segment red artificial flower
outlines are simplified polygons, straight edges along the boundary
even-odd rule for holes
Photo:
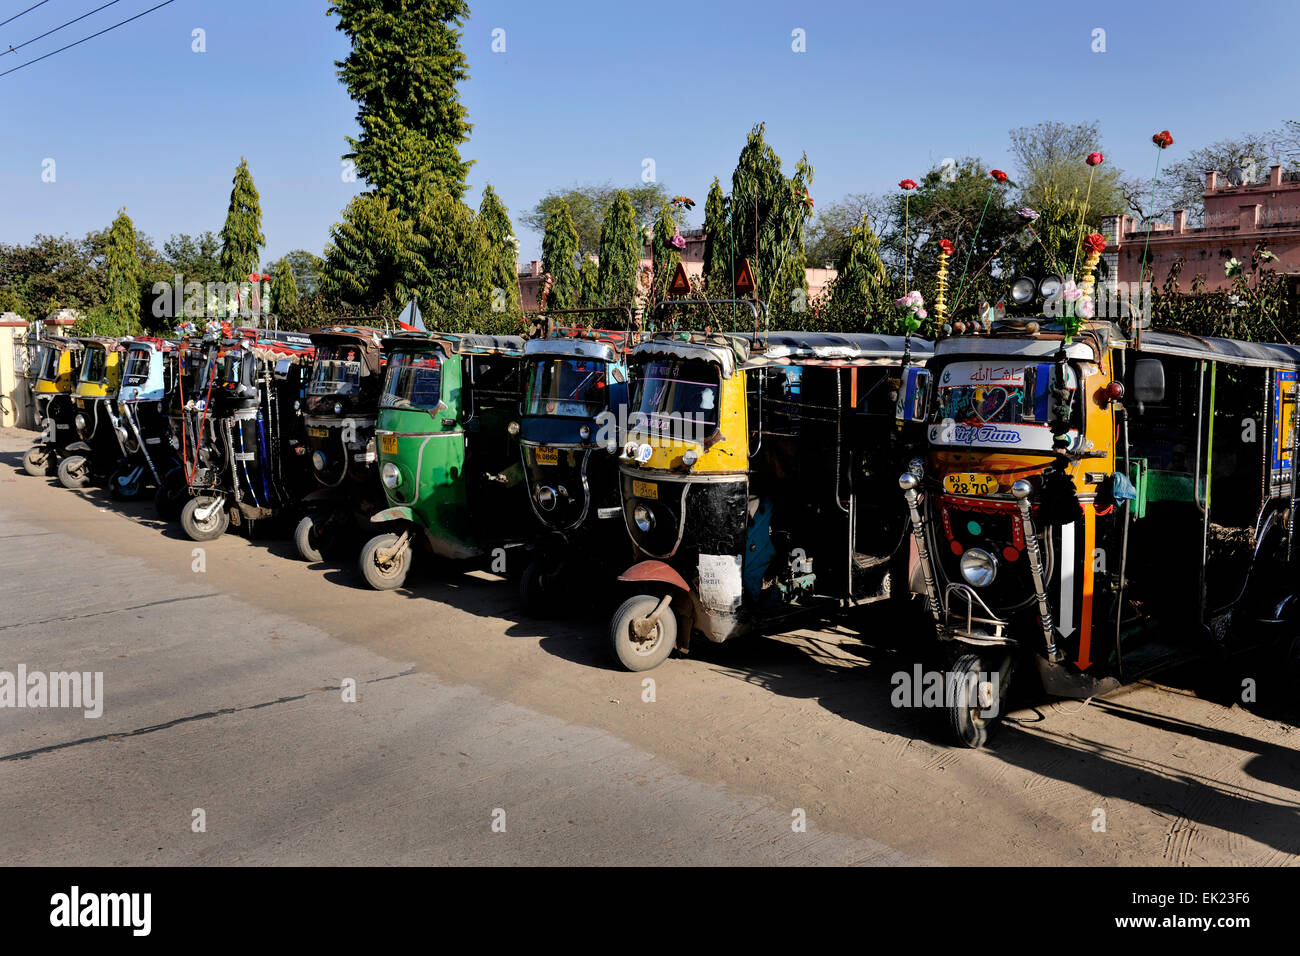
[[[951,255],[954,249],[953,241],[946,239],[940,239],[938,244],[943,254],[947,255]]]
[[[1100,165],[1104,160],[1104,156],[1100,151],[1089,153],[1085,161],[1090,166],[1095,166]]]
[[[1173,138],[1168,130],[1164,130],[1152,136],[1152,140],[1160,149],[1164,149],[1173,144]]]
[[[1084,245],[1087,250],[1098,254],[1103,253],[1107,245],[1105,237],[1097,233],[1092,233],[1084,238]]]
[[[1008,176],[1005,172],[998,169],[992,169],[989,174],[993,178],[999,183],[1006,183],[1008,180]]]
[[[917,183],[910,179],[904,179],[898,183],[900,188],[906,191],[917,189]]]

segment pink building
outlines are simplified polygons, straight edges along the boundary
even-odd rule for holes
[[[1251,253],[1262,238],[1278,260],[1267,265],[1295,282],[1300,278],[1300,178],[1293,174],[1284,176],[1281,166],[1271,166],[1268,182],[1235,186],[1219,183],[1217,172],[1209,171],[1206,178],[1204,226],[1188,229],[1186,210],[1175,210],[1172,223],[1157,223],[1152,226],[1146,260],[1153,273],[1153,285],[1159,289],[1167,278],[1172,264],[1181,259],[1180,289],[1188,292],[1196,275],[1204,275],[1206,292],[1231,288],[1232,280],[1225,275],[1225,262],[1235,257],[1249,270]],[[1135,217],[1124,215],[1103,219],[1102,231],[1109,244],[1103,256],[1109,267],[1109,281],[1127,283],[1137,282],[1148,231]]]

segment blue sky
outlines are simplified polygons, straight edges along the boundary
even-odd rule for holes
[[[669,191],[702,200],[714,175],[727,181],[748,129],[759,120],[788,169],[805,150],[816,171],[811,191],[819,206],[853,192],[882,192],[951,156],[977,155],[1009,171],[1008,129],[1045,120],[1100,119],[1107,159],[1146,176],[1155,162],[1150,134],[1166,127],[1176,137],[1166,163],[1188,148],[1300,117],[1285,94],[1300,89],[1300,59],[1291,51],[1300,26],[1300,4],[1259,2],[1231,11],[1220,2],[1021,3],[703,2],[692,3],[540,2],[473,2],[463,40],[472,78],[460,89],[474,129],[462,155],[473,160],[468,200],[476,205],[483,183],[491,182],[514,214],[530,208],[549,189],[590,181],[638,182],[647,157]],[[340,158],[355,115],[332,65],[348,48],[322,3],[308,0],[178,0],[143,19],[0,79],[0,242],[27,242],[37,233],[79,235],[108,224],[120,206],[159,244],[172,233],[220,230],[236,163],[246,156],[262,198],[266,263],[295,247],[320,252],[343,207],[362,184],[342,182]],[[0,72],[149,7],[158,0],[124,0],[16,54],[0,54]],[[0,29],[0,48],[16,45],[105,1],[52,0]],[[540,237],[520,227],[523,259],[539,256]],[[0,21],[36,1],[0,0]],[[492,53],[493,29],[505,30],[506,53]],[[192,52],[192,30],[205,30],[206,53]],[[1105,53],[1092,53],[1093,30],[1105,30]],[[42,182],[42,162],[55,160],[55,183]],[[792,52],[793,30],[804,30],[806,52]]]

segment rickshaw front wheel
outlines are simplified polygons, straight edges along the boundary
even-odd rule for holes
[[[211,498],[194,497],[181,509],[180,522],[185,533],[194,541],[214,540],[224,534],[229,524],[229,516],[222,503]],[[197,517],[196,512],[200,509],[212,509],[205,518]]]
[[[966,654],[957,658],[950,668],[946,676],[944,705],[947,709],[949,726],[961,744],[972,749],[983,747],[1000,722],[1003,695],[999,690],[1001,681],[994,683],[987,680],[989,675],[984,661],[977,654]],[[993,707],[994,713],[985,715]]]
[[[373,588],[379,590],[391,590],[402,586],[409,571],[411,560],[411,549],[409,545],[397,556],[384,561],[379,552],[392,549],[399,542],[399,535],[390,533],[374,537],[366,544],[359,558],[360,569],[367,583]]]
[[[39,446],[32,446],[25,454],[23,460],[24,470],[33,477],[46,477],[49,473],[50,457],[46,450]]]
[[[660,608],[661,597],[649,594],[638,594],[627,599],[616,611],[611,621],[610,637],[613,650],[619,662],[630,671],[643,671],[652,669],[668,658],[675,646],[677,637],[677,618],[670,605]],[[645,624],[657,609],[660,613],[653,625]]]
[[[90,470],[89,465],[85,457],[80,455],[72,455],[60,461],[57,472],[60,483],[69,489],[78,490],[86,487],[90,480]]]
[[[133,500],[139,497],[144,490],[144,482],[142,469],[123,466],[116,469],[109,481],[109,489],[112,497],[119,500]]]

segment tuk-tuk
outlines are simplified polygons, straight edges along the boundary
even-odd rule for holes
[[[77,439],[74,421],[77,411],[73,395],[79,376],[85,347],[76,339],[59,336],[41,338],[38,377],[34,387],[36,418],[41,425],[41,436],[25,454],[23,464],[28,474],[39,477],[48,475],[68,453],[68,446]]]
[[[358,527],[368,527],[368,518],[386,504],[379,481],[375,431],[382,378],[381,335],[377,329],[338,324],[308,332],[315,351],[302,408],[307,443],[317,488],[305,497],[303,504],[307,511],[298,524],[294,536],[298,553],[304,560],[319,561]]]
[[[110,495],[126,501],[138,497],[148,485],[160,487],[164,476],[172,469],[174,460],[167,442],[167,423],[164,405],[176,364],[169,360],[175,350],[175,343],[160,339],[142,337],[123,341],[125,345],[124,365],[117,400],[119,419],[115,430],[123,458],[109,480]]]
[[[524,398],[517,430],[531,510],[544,532],[531,547],[532,558],[519,580],[521,600],[531,614],[554,612],[565,585],[576,580],[589,583],[619,569],[609,559],[627,550],[620,500],[617,455],[622,450],[621,429],[627,418],[627,354],[635,336],[630,308],[556,310],[538,315],[544,333],[524,344]],[[622,329],[606,330],[556,324],[587,316],[613,313],[623,318]]]
[[[890,598],[906,555],[905,510],[891,500],[895,469],[907,459],[898,446],[894,417],[897,384],[907,343],[900,337],[869,334],[756,331],[752,334],[662,331],[649,333],[629,355],[632,414],[620,464],[623,519],[641,560],[619,576],[633,592],[613,615],[609,638],[618,661],[632,671],[647,670],[667,659],[674,647],[686,653],[694,630],[713,642],[784,626],[798,615],[823,614]],[[923,360],[929,346],[914,341],[911,352]]]
[[[73,421],[78,439],[67,446],[68,454],[58,462],[58,478],[64,486],[71,489],[83,488],[93,480],[101,481],[112,472],[120,459],[115,404],[121,376],[123,349],[118,340],[105,337],[84,337],[79,340],[85,350],[77,384],[73,394],[76,410]]]
[[[198,381],[206,364],[207,356],[203,338],[189,322],[178,327],[175,349],[164,353],[166,389],[163,400],[162,414],[165,421],[168,468],[163,472],[155,493],[155,508],[160,518],[167,521],[178,521],[181,510],[190,499],[184,456],[187,446],[193,456],[193,436],[188,426],[190,418],[184,407],[195,397]]]
[[[524,541],[531,524],[518,442],[507,427],[519,410],[523,338],[511,336],[406,333],[383,340],[386,368],[378,418],[380,476],[389,507],[372,516],[371,521],[390,526],[366,543],[358,562],[365,581],[379,591],[403,585],[412,563],[412,545],[422,541],[439,557],[463,562]]]
[[[303,382],[314,352],[307,335],[240,328],[233,336],[206,344],[204,364],[192,398],[186,402],[187,439],[183,458],[191,499],[181,510],[180,522],[185,533],[196,542],[218,538],[230,525],[251,530],[252,522],[276,518],[295,508],[311,485],[300,413]]]
[[[1276,636],[1294,637],[1298,611],[1293,540],[1295,515],[1296,387],[1300,348],[1141,330],[1126,338],[1120,326],[1094,318],[1069,331],[1052,315],[1036,315],[969,325],[975,331],[940,339],[926,369],[910,371],[900,402],[900,419],[925,425],[926,449],[898,480],[909,507],[914,544],[912,587],[922,595],[948,659],[943,703],[954,737],[966,746],[981,747],[999,722],[1012,674],[1031,663],[1049,697],[1090,698],[1193,658],[1216,660]]]

